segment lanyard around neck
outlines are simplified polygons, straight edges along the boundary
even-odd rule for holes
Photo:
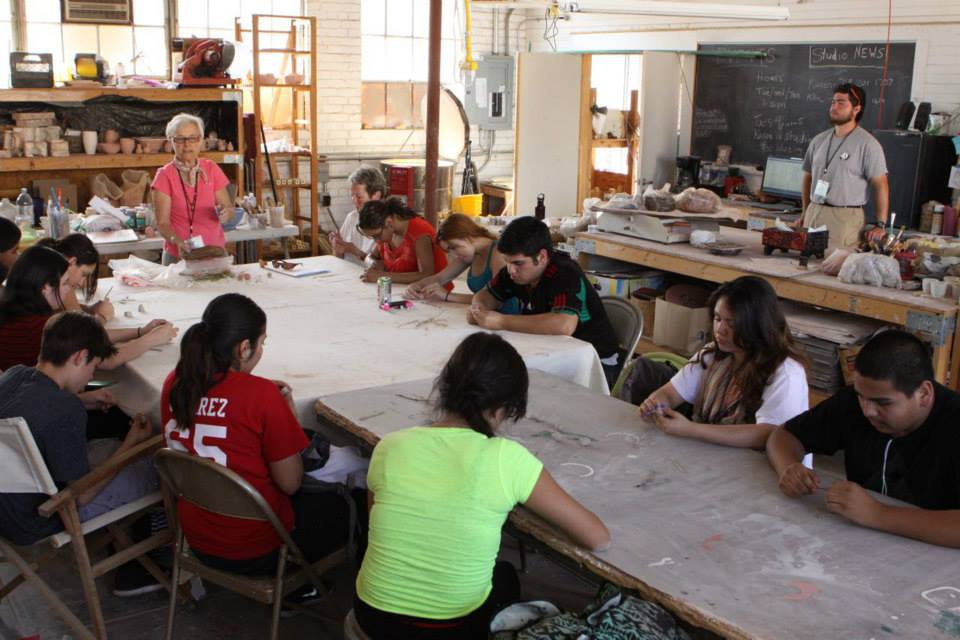
[[[840,150],[847,139],[856,129],[856,126],[842,138],[836,150],[831,153],[832,141],[835,136],[832,134],[828,142],[827,158],[825,166],[823,170],[825,176],[833,159]]]
[[[193,224],[195,217],[197,200],[199,189],[199,174],[198,174],[193,194],[192,201],[188,196],[185,183],[182,174],[178,168],[177,170],[177,174],[179,178],[187,208],[188,218],[189,234],[192,238],[193,234]]]

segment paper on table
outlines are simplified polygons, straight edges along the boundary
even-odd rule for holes
[[[103,244],[125,242],[137,242],[139,238],[134,230],[130,229],[122,229],[113,231],[90,231],[86,233],[87,237],[95,244]]]
[[[123,223],[126,223],[126,217],[121,211],[99,196],[93,196],[89,202],[89,207],[93,209],[98,213],[111,216]]]
[[[285,270],[281,268],[277,268],[272,266],[263,266],[265,270],[296,278],[300,278],[305,277],[333,273],[329,270],[320,268],[301,270],[303,269],[296,269]]]

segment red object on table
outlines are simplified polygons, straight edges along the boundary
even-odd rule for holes
[[[901,277],[901,280],[908,281],[913,279],[913,269],[912,262],[916,259],[917,255],[915,251],[903,251],[896,254],[896,258],[899,264]]]
[[[725,197],[729,197],[730,194],[736,192],[737,187],[746,183],[743,176],[727,176],[724,181],[724,193]]]

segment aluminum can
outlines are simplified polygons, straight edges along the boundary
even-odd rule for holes
[[[389,305],[392,299],[392,279],[387,276],[382,276],[377,279],[378,291],[378,307],[385,304]]]

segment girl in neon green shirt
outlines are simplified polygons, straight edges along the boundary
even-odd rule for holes
[[[494,435],[502,421],[522,418],[526,412],[528,381],[526,368],[516,349],[497,335],[477,332],[464,340],[449,360],[435,384],[436,408],[440,418],[431,425],[406,429],[385,436],[374,449],[367,477],[371,509],[368,547],[357,580],[356,619],[365,632],[375,639],[486,638],[490,616],[503,606],[519,598],[519,582],[510,563],[496,563],[502,526],[511,509],[519,502],[567,533],[573,541],[592,550],[607,547],[610,535],[600,519],[560,488],[539,460],[517,442]]]

